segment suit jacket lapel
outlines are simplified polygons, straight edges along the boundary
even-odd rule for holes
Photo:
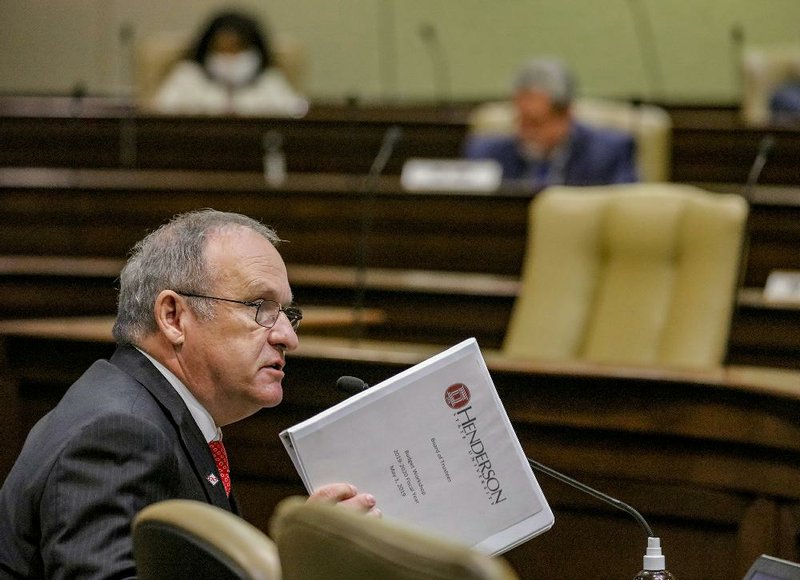
[[[227,497],[213,458],[203,435],[180,396],[165,377],[156,369],[148,359],[132,346],[123,346],[117,348],[110,361],[129,374],[147,389],[158,402],[167,415],[176,426],[182,441],[183,448],[205,493],[208,502],[229,511],[239,512],[234,502]]]

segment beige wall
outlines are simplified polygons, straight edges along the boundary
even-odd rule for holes
[[[334,100],[352,96],[367,99],[386,97],[417,100],[435,99],[443,88],[435,82],[430,55],[419,33],[421,25],[432,23],[449,62],[451,96],[458,100],[502,95],[517,64],[526,56],[539,53],[560,55],[573,65],[581,80],[581,90],[586,95],[654,98],[675,102],[737,102],[739,93],[732,27],[741,24],[747,44],[800,43],[800,0],[276,0],[239,2],[264,17],[273,30],[284,30],[306,43],[310,64],[306,85],[312,99]],[[65,93],[81,82],[93,93],[120,93],[128,85],[128,66],[119,42],[120,25],[130,23],[139,37],[167,30],[194,30],[213,8],[228,4],[215,0],[0,0],[0,93],[52,92]],[[660,76],[648,73],[641,56],[635,22],[651,23]]]

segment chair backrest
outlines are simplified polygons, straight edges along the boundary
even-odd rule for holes
[[[278,580],[282,578],[276,545],[262,532],[236,515],[215,506],[192,500],[168,500],[152,504],[137,514],[132,525],[137,577],[144,580],[174,580],[190,578],[213,578],[217,580]]]
[[[582,360],[607,363],[698,368],[719,366],[724,360],[740,266],[748,205],[740,195],[710,193],[688,185],[666,184],[633,184],[595,187],[550,187],[532,200],[529,213],[529,230],[520,291],[514,306],[503,349],[507,356],[529,359]]]
[[[381,519],[362,515],[346,508],[323,503],[309,503],[295,497],[283,501],[277,507],[270,524],[270,534],[277,542],[285,580],[343,579],[352,580],[514,580],[517,576],[503,558],[493,558],[464,546],[402,526],[385,518]]]
[[[634,105],[626,102],[600,99],[578,98],[572,106],[576,118],[592,126],[614,129],[630,134],[636,143],[636,161],[641,181],[658,182],[669,180],[672,124],[670,117],[663,108],[651,104]],[[515,129],[515,110],[511,101],[494,101],[481,104],[471,111],[468,121],[470,135],[505,135],[513,133]]]
[[[186,57],[193,36],[186,32],[162,32],[142,39],[136,43],[135,49],[134,78],[136,102],[144,107],[148,106],[163,81],[173,66]],[[284,33],[279,33],[271,37],[271,44],[275,65],[280,68],[290,85],[299,93],[303,93],[307,63],[305,47],[298,39]]]
[[[800,45],[759,46],[747,47],[742,53],[742,95],[741,112],[743,120],[748,124],[758,126],[768,125],[771,119],[771,114],[769,105],[771,96],[778,87],[785,82],[800,77]]]

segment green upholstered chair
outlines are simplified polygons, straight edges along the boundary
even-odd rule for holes
[[[279,504],[270,523],[270,534],[277,543],[285,580],[338,579],[359,580],[512,580],[518,577],[503,558],[492,558],[460,544],[410,528],[388,519],[365,516],[347,508],[321,503],[308,503],[294,496]]]
[[[692,368],[714,367],[723,363],[738,282],[748,205],[740,195],[711,193],[688,185],[666,184],[636,184],[595,187],[550,187],[532,201],[529,212],[529,232],[520,287],[502,349],[507,356],[524,359],[577,360],[605,363]]]

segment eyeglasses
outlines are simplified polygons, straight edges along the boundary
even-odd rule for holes
[[[267,299],[261,299],[254,301],[243,301],[184,292],[180,291],[176,291],[177,294],[187,297],[209,299],[241,304],[250,307],[256,308],[255,322],[261,326],[269,329],[275,325],[281,312],[285,314],[293,329],[297,330],[303,317],[302,311],[296,307],[282,307],[278,302]]]

